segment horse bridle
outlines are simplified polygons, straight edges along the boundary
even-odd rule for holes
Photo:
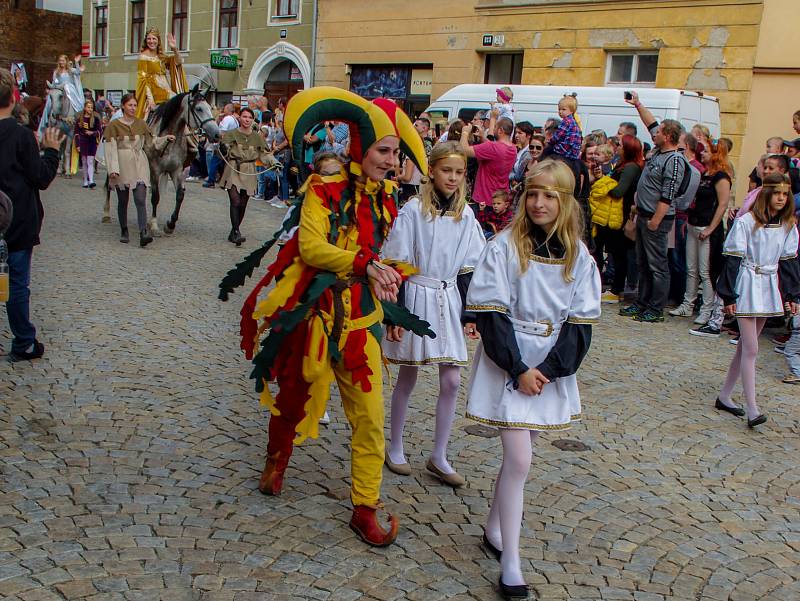
[[[195,109],[200,98],[206,99],[198,93],[191,98],[189,109],[189,127],[196,139],[204,133],[204,125],[209,122],[214,121],[213,116],[202,120],[195,114]],[[192,127],[192,119],[197,125],[196,129]]]

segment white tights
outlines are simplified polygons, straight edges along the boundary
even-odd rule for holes
[[[457,396],[460,380],[460,366],[439,364],[439,396],[437,401],[434,445],[431,458],[435,466],[447,474],[455,471],[447,460],[447,446],[455,415]],[[403,441],[403,435],[409,399],[417,380],[418,367],[401,365],[399,371],[391,402],[391,439],[388,450],[389,458],[393,463],[402,464],[406,463]]]
[[[83,166],[84,184],[89,184],[94,182],[94,168],[95,156],[82,156]]]
[[[502,550],[501,565],[502,581],[508,585],[520,585],[525,583],[521,570],[519,544],[523,511],[524,489],[532,459],[533,444],[539,432],[517,429],[500,429],[503,451],[503,462],[495,484],[494,496],[490,509],[486,526],[486,536],[495,547]]]
[[[737,319],[740,333],[740,337],[735,354],[729,367],[726,379],[719,396],[720,401],[728,406],[735,406],[731,400],[731,395],[738,380],[741,377],[748,419],[753,419],[761,414],[756,402],[755,387],[755,367],[758,350],[758,337],[766,322],[766,318],[761,317],[753,318],[742,317]]]

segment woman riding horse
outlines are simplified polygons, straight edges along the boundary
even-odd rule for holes
[[[62,172],[69,177],[77,170],[77,162],[72,155],[72,138],[75,116],[82,112],[85,101],[83,87],[81,83],[81,74],[85,67],[81,63],[81,55],[76,55],[73,62],[69,61],[67,55],[63,54],[58,57],[57,65],[52,76],[52,81],[47,83],[48,91],[47,98],[38,131],[41,140],[47,127],[59,127],[66,137],[66,144],[64,148],[64,159],[62,163]]]
[[[55,120],[59,116],[68,116],[70,108],[75,115],[82,111],[85,101],[83,87],[81,83],[81,74],[85,67],[81,63],[81,55],[76,55],[73,63],[69,62],[67,55],[63,54],[58,57],[57,65],[52,75],[52,81],[48,83],[48,88],[61,90],[63,94],[61,106],[55,106],[50,93],[48,96],[39,129],[40,138],[46,128],[52,126],[51,119]],[[64,103],[65,99],[69,106]]]
[[[138,105],[136,117],[147,120],[147,116],[159,105],[165,102],[177,94],[189,91],[183,67],[183,62],[174,37],[170,32],[167,36],[167,43],[173,54],[169,56],[164,55],[161,43],[161,36],[158,28],[152,27],[147,30],[137,64],[137,76],[136,97]]]

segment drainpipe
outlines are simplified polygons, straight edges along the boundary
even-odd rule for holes
[[[311,78],[310,85],[314,87],[315,81],[316,60],[317,40],[317,32],[318,10],[318,0],[313,0],[312,31],[311,58]]]

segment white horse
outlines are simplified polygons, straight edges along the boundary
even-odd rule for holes
[[[61,165],[61,174],[70,177],[73,171],[72,158],[72,151],[76,114],[63,86],[47,82],[49,109],[47,127],[57,127],[65,136],[65,140],[60,151]]]

